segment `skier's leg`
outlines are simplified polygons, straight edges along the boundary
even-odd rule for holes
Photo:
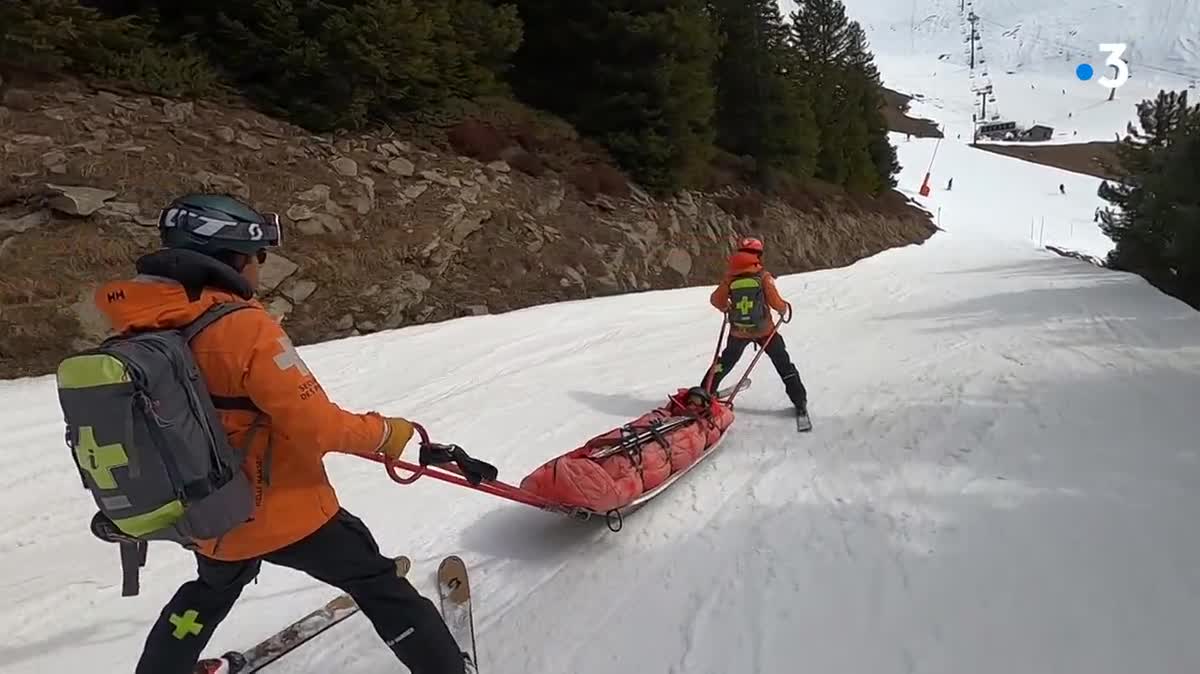
[[[182,585],[161,612],[146,640],[142,655],[136,667],[136,674],[191,674],[203,650],[217,627],[228,614],[244,588],[259,572],[260,562],[256,560],[225,562],[197,555],[198,578]]]
[[[397,575],[394,560],[382,555],[373,536],[362,521],[344,509],[320,529],[305,539],[265,556],[266,561],[302,571],[321,581],[343,590],[353,598],[380,636],[412,674],[465,674],[464,657],[434,603],[419,594],[406,578]]]
[[[715,366],[715,372],[712,376],[711,387],[712,392],[718,390],[721,381],[737,364],[751,340],[731,335],[728,339],[726,345]],[[710,372],[706,371],[705,376],[700,385],[704,387]]]
[[[802,412],[807,412],[807,392],[796,367],[792,362],[789,355],[782,335],[777,332],[766,347],[766,352],[782,380],[789,398],[795,407]]]

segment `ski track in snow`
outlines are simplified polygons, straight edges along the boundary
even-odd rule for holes
[[[412,557],[411,581],[432,599],[437,560],[459,553],[470,565],[482,670],[488,674],[747,673],[837,672],[879,674],[1200,672],[1200,551],[1193,519],[1199,509],[1200,317],[1139,279],[1047,253],[1031,242],[1031,223],[1047,223],[1033,238],[1102,257],[1112,245],[1092,223],[1098,180],[971,149],[948,138],[938,150],[931,198],[915,197],[935,143],[892,135],[902,161],[901,189],[938,217],[943,230],[923,245],[888,251],[845,268],[785,277],[778,284],[797,312],[783,333],[810,392],[814,431],[797,435],[781,385],[767,358],[760,359],[753,387],[738,397],[737,423],[717,453],[611,533],[600,523],[578,523],[429,480],[398,487],[375,464],[331,454],[326,463],[344,506],[364,518],[386,551]],[[539,464],[649,409],[674,390],[700,381],[720,323],[704,287],[564,303],[338,341],[300,349],[335,401],[349,408],[408,416],[426,425],[436,440],[458,442],[515,482]],[[70,466],[52,379],[0,381],[0,454],[8,459],[0,484],[7,524],[0,536],[0,674],[131,670],[151,620],[193,567],[186,553],[166,545],[152,545],[138,598],[120,598],[117,550],[93,540],[86,528],[93,509]],[[888,85],[927,94],[913,109],[955,126],[971,114],[971,79],[961,67],[935,58],[961,45],[956,1],[934,0],[910,7],[851,1],[850,16],[863,15]],[[1137,91],[1123,90],[1120,107],[1094,107],[1095,90],[1044,97],[1066,83],[1053,59],[1031,48],[999,53],[1009,38],[983,26],[991,59],[1023,60],[1014,76],[996,79],[1004,109],[1074,111],[1080,136],[1105,138],[1130,118]],[[249,647],[337,592],[291,570],[266,566],[217,633],[206,652]],[[400,668],[359,615],[272,666],[277,674],[396,672]],[[1165,60],[1196,52],[1186,28],[1195,13],[1185,2],[1166,7],[1184,35],[1151,55]],[[1112,5],[1088,0],[1078,40],[1091,40]],[[1170,25],[1138,13],[1143,47],[1168,36]],[[1027,29],[1035,3],[987,4]],[[920,21],[921,41],[908,35],[909,9]]]

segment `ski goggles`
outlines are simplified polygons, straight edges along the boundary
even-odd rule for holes
[[[200,213],[184,208],[177,207],[163,210],[160,214],[159,226],[163,231],[175,228],[180,229],[190,235],[218,242],[224,241],[241,248],[256,246],[260,249],[276,248],[282,245],[282,226],[279,214],[272,212],[259,213],[263,219],[262,223],[230,218],[220,218]],[[265,256],[265,252],[259,252],[260,258]]]

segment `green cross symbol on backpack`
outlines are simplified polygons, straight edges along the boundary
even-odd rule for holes
[[[768,318],[766,310],[765,294],[760,273],[747,276],[739,277],[732,281],[730,285],[730,304],[729,321],[732,326],[743,329],[756,330],[764,326]]]

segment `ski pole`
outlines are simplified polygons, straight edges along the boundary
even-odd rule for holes
[[[777,333],[780,325],[789,323],[792,317],[792,308],[790,303],[786,303],[787,306],[785,315],[781,316],[779,322],[774,325],[772,330],[755,355],[747,369],[734,387],[729,397],[726,402],[731,404],[736,396],[740,391],[741,386],[749,376],[756,364],[767,349],[772,340]]]
[[[715,368],[718,362],[722,345],[725,340],[726,335],[729,325],[729,319],[727,313],[723,318],[721,328],[712,360],[703,386],[704,390],[710,394],[713,393],[712,388],[712,382],[715,375]]]

